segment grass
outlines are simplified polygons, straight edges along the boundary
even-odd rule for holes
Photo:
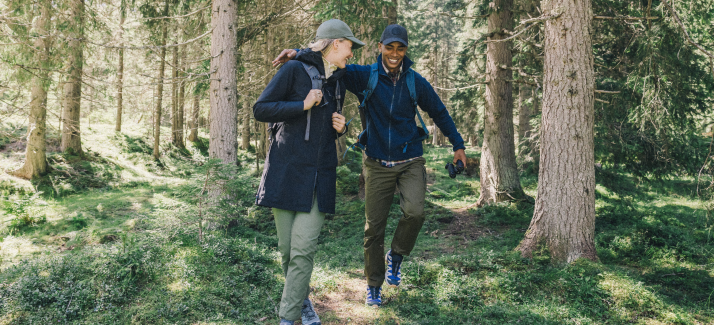
[[[82,134],[87,155],[83,159],[52,153],[48,157],[56,171],[40,181],[28,182],[0,174],[0,324],[46,324],[59,322],[77,324],[274,324],[284,281],[279,267],[275,229],[269,209],[252,206],[257,180],[253,151],[238,152],[243,166],[235,171],[235,181],[227,185],[235,194],[232,200],[199,211],[219,225],[208,229],[202,242],[198,242],[198,197],[211,162],[205,158],[205,143],[182,150],[165,146],[161,162],[153,161],[147,133],[138,126],[127,125],[123,134],[115,134],[110,126],[96,125]],[[696,198],[692,178],[668,178],[648,181],[613,168],[597,170],[596,245],[601,262],[578,261],[566,266],[551,265],[547,251],[538,251],[532,259],[523,259],[514,251],[530,221],[534,206],[526,204],[497,204],[478,209],[463,209],[478,200],[479,177],[449,178],[443,166],[452,159],[448,148],[426,148],[428,178],[427,217],[416,247],[403,265],[404,279],[401,289],[385,288],[382,309],[365,308],[362,241],[364,225],[364,203],[356,196],[360,154],[348,154],[349,163],[338,168],[338,211],[329,216],[321,232],[312,280],[313,298],[323,324],[714,324],[714,223],[708,203]],[[21,155],[7,150],[1,153],[0,162],[6,171],[20,165]],[[387,226],[387,246],[401,214],[396,195]],[[525,173],[521,178],[527,194],[536,196],[537,176]],[[468,149],[468,156],[479,156],[478,150]]]

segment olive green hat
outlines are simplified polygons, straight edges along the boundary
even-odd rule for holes
[[[318,28],[316,34],[315,40],[326,39],[337,39],[344,38],[349,40],[353,42],[352,50],[360,48],[366,44],[356,38],[351,30],[347,24],[342,21],[338,19],[332,19],[322,23]]]

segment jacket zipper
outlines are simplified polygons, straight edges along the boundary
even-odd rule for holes
[[[318,166],[316,168],[314,180],[313,191],[314,195],[316,195],[316,184],[318,175],[319,167],[319,162],[322,160],[320,159],[322,148],[322,141],[324,133],[325,132],[320,132],[320,135],[318,143],[318,154],[317,152],[318,160],[317,158]],[[312,203],[312,197],[311,199],[311,205]],[[333,99],[334,101],[334,96]]]

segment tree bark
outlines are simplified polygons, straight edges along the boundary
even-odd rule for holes
[[[22,167],[10,173],[15,176],[27,179],[33,179],[47,173],[49,168],[46,158],[46,116],[47,90],[49,86],[49,65],[50,43],[49,39],[44,37],[36,37],[33,44],[34,48],[33,60],[35,66],[40,67],[32,78],[30,110],[27,143],[25,157],[25,161]],[[36,35],[48,35],[51,24],[51,13],[50,8],[51,4],[49,0],[42,0],[37,2],[40,6],[40,16],[33,22],[33,30]]]
[[[392,6],[389,7],[387,16],[388,18],[388,24],[398,24],[398,0],[392,0]]]
[[[543,2],[543,12],[561,16],[545,22],[545,42],[543,110],[541,129],[541,153],[537,200],[533,218],[523,240],[518,247],[524,257],[530,257],[540,243],[547,247],[554,262],[570,263],[579,258],[597,260],[594,238],[595,216],[595,185],[593,129],[594,119],[594,74],[591,36],[592,6],[590,0],[576,2],[572,0],[552,0]]]
[[[526,85],[519,85],[519,99],[518,128],[518,136],[519,152],[519,156],[523,156],[524,152],[525,152],[524,148],[530,147],[529,142],[531,131],[530,119],[532,115],[532,112],[527,102],[526,102],[528,97],[532,92],[530,87]]]
[[[119,56],[117,78],[117,109],[115,131],[120,133],[122,125],[123,101],[123,83],[124,61],[124,49],[120,47],[119,50]],[[119,46],[123,46],[123,37],[124,29],[123,25],[125,21],[125,2],[121,1],[120,13],[119,34]]]
[[[243,108],[242,112],[243,122],[242,128],[241,147],[243,150],[247,150],[250,146],[250,137],[251,131],[250,126],[251,118],[251,114],[250,109],[251,111],[250,101],[249,97],[244,95],[243,100]]]
[[[194,93],[193,100],[193,109],[190,122],[189,122],[190,132],[188,136],[188,141],[194,142],[198,141],[198,136],[197,132],[199,119],[200,107],[200,95]]]
[[[512,62],[511,42],[488,42],[487,53],[486,73],[488,82],[485,93],[484,126],[484,135],[480,165],[480,172],[481,194],[476,204],[477,206],[504,201],[528,199],[522,189],[518,175],[515,152],[515,144],[513,122],[513,103],[511,78],[511,70],[500,68],[503,66],[510,67]],[[504,29],[512,31],[513,23],[512,8],[514,0],[494,0],[495,9],[488,17],[488,31],[494,34],[487,40],[498,40],[509,36],[500,32]]]
[[[157,90],[157,98],[155,111],[154,128],[154,138],[153,155],[154,159],[159,160],[160,156],[160,132],[162,112],[163,84],[165,68],[166,48],[165,46],[168,32],[166,23],[164,21],[162,28],[161,47],[160,54],[160,63]],[[165,1],[164,16],[168,16],[168,1]]]
[[[179,83],[177,113],[176,124],[176,135],[175,133],[176,140],[175,145],[180,148],[185,148],[184,139],[184,123],[185,93],[184,72],[183,74],[184,69],[182,66],[178,75],[181,79],[177,82]],[[181,65],[183,65],[185,61],[185,56],[181,56]]]
[[[211,112],[209,137],[209,157],[220,159],[227,164],[237,164],[237,127],[236,123],[237,107],[237,82],[236,78],[237,40],[236,30],[237,10],[236,2],[232,0],[213,0],[212,11],[211,61],[210,108]]]
[[[178,85],[178,66],[179,62],[178,57],[178,46],[174,46],[172,50],[172,66],[171,89],[171,141],[174,146],[178,147],[178,141],[177,137],[178,133],[178,92],[179,94]]]
[[[68,33],[72,38],[68,42],[69,55],[67,63],[69,79],[65,85],[65,92],[64,119],[60,150],[64,152],[81,156],[82,152],[80,130],[80,109],[82,78],[83,58],[83,49],[81,39],[83,38],[84,30],[84,0],[71,0],[71,17],[72,23],[69,28]]]

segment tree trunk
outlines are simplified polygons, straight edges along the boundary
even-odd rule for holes
[[[210,104],[209,157],[220,159],[227,164],[237,164],[237,128],[236,124],[237,106],[237,82],[236,78],[237,40],[236,29],[237,11],[236,2],[231,0],[214,0],[212,6],[212,17],[211,22],[213,30],[211,38],[211,65]]]
[[[124,61],[124,48],[119,48],[119,57],[117,77],[117,109],[115,131],[120,133],[122,124],[123,102],[123,83]],[[123,36],[124,30],[123,26],[125,19],[125,5],[124,1],[121,1],[120,13],[119,34],[119,45],[123,47]]]
[[[178,131],[178,92],[179,94],[178,85],[178,46],[174,46],[172,50],[172,56],[173,60],[172,65],[171,90],[171,141],[174,146],[178,147],[178,141],[177,137]]]
[[[194,94],[193,103],[193,109],[191,119],[189,123],[190,128],[190,132],[188,137],[188,141],[194,142],[198,141],[198,136],[197,132],[199,119],[200,107],[200,97],[198,94]]]
[[[531,93],[531,87],[524,85],[519,85],[519,96],[518,131],[519,157],[524,155],[525,148],[529,148],[529,138],[531,133],[531,129],[530,120],[532,114],[531,110],[526,101],[528,97]]]
[[[46,160],[46,116],[47,90],[49,86],[49,65],[50,43],[49,39],[44,37],[36,37],[34,41],[34,52],[33,57],[34,65],[40,68],[32,77],[31,96],[29,122],[26,151],[25,156],[25,161],[22,167],[15,171],[11,172],[12,175],[27,179],[34,179],[48,172],[49,167]],[[50,9],[51,3],[47,0],[37,2],[40,6],[40,16],[33,22],[33,32],[37,35],[48,35],[51,24],[51,13]]]
[[[153,155],[154,159],[159,160],[160,156],[160,132],[162,112],[163,84],[165,68],[166,48],[165,46],[168,32],[166,23],[164,21],[162,28],[162,32],[160,56],[160,64],[157,88],[157,98],[155,111],[154,128],[154,138]],[[168,16],[168,1],[165,1],[164,16]]]
[[[184,73],[180,71],[179,76],[181,78],[179,82],[177,116],[176,121],[177,125],[176,130],[176,140],[175,145],[180,148],[185,148],[184,139],[184,122],[185,92]],[[182,66],[185,61],[185,57],[182,56],[181,61]],[[184,67],[179,70],[183,71]]]
[[[512,78],[511,70],[501,68],[502,66],[511,67],[512,55],[509,41],[488,43],[486,70],[488,84],[485,93],[484,126],[484,135],[480,165],[481,196],[475,205],[480,206],[492,203],[513,200],[519,200],[528,198],[522,189],[518,175],[514,143],[512,83],[508,81]],[[512,31],[513,21],[511,9],[513,4],[513,0],[494,0],[495,9],[488,17],[488,31],[494,33],[488,40],[499,40],[509,36],[500,32],[504,29]]]
[[[541,130],[541,156],[537,199],[533,218],[523,240],[518,247],[524,257],[530,257],[540,243],[547,247],[554,262],[570,263],[579,258],[597,260],[594,238],[595,216],[595,185],[593,129],[594,119],[594,71],[590,29],[593,14],[590,0],[585,0],[578,3],[571,0],[553,0],[543,3],[543,13],[562,14],[558,17],[545,22],[545,42],[543,110]]]
[[[392,6],[389,6],[387,18],[388,16],[388,24],[397,24],[398,22],[398,0],[392,0]]]
[[[242,133],[241,142],[241,148],[246,151],[250,146],[250,140],[251,128],[250,130],[251,114],[250,99],[244,95],[243,100],[243,109],[242,113],[243,117]]]
[[[67,62],[69,79],[65,86],[65,97],[63,130],[61,140],[61,146],[60,150],[71,154],[82,155],[80,128],[80,106],[82,81],[83,51],[81,39],[83,38],[84,30],[84,0],[71,0],[71,19],[73,22],[69,28],[69,34],[73,39],[68,40],[69,57]]]

